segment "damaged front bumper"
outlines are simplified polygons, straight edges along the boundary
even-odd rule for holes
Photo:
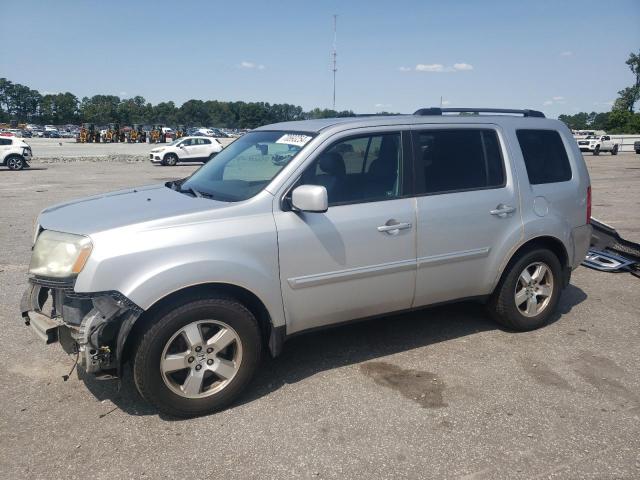
[[[76,293],[73,282],[32,277],[21,301],[21,311],[23,320],[45,344],[59,343],[68,354],[78,354],[78,363],[85,371],[107,377],[120,375],[124,343],[133,325],[143,310],[118,292]]]

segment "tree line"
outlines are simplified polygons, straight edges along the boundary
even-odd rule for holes
[[[16,121],[60,125],[86,122],[101,125],[114,122],[124,125],[147,124],[214,126],[228,128],[253,128],[266,124],[285,121],[334,117],[355,116],[353,111],[338,111],[318,108],[305,112],[302,107],[288,104],[271,104],[264,102],[229,102],[213,100],[188,100],[179,107],[170,101],[153,105],[141,96],[127,98],[111,95],[96,95],[80,99],[70,92],[42,95],[38,91],[0,77],[0,122]],[[640,98],[640,54],[631,53],[626,63],[635,78],[635,83],[619,92],[610,112],[581,112],[573,115],[563,114],[558,117],[574,130],[602,130],[612,133],[640,133],[640,113],[633,111]]]
[[[266,124],[287,121],[320,118],[354,116],[354,111],[338,111],[318,108],[305,112],[302,107],[289,104],[272,104],[265,102],[229,102],[213,100],[206,101],[193,99],[186,101],[179,107],[171,101],[154,104],[147,102],[142,95],[124,99],[114,95],[96,95],[80,99],[70,92],[43,95],[38,91],[4,78],[0,78],[0,123],[15,120],[19,122],[61,125],[67,124],[92,123],[99,125],[111,123],[119,123],[123,125],[146,124],[213,126],[228,128],[253,128]]]
[[[631,53],[626,63],[635,78],[634,83],[630,86],[620,90],[610,112],[592,113],[582,112],[572,115],[568,115],[564,114],[559,116],[559,120],[563,121],[571,128],[575,130],[603,130],[609,133],[624,133],[633,134],[640,133],[640,113],[635,112],[635,106],[640,99],[640,52],[637,54]]]

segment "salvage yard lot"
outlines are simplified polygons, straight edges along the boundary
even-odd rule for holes
[[[202,418],[178,421],[160,416],[139,398],[128,375],[119,391],[116,382],[102,382],[74,373],[68,383],[61,380],[73,363],[58,346],[45,347],[19,319],[19,300],[24,289],[35,217],[40,210],[55,202],[129,186],[157,183],[189,175],[197,166],[157,167],[145,162],[33,163],[32,169],[19,172],[0,171],[0,323],[0,478],[242,478],[561,478],[640,478],[640,280],[626,274],[607,274],[578,268],[560,302],[560,314],[548,327],[529,333],[509,333],[495,326],[477,304],[467,303],[439,307],[296,337],[287,343],[281,358],[265,359],[253,384],[236,404],[224,412]],[[640,154],[585,156],[593,180],[593,216],[614,226],[624,238],[640,242]]]

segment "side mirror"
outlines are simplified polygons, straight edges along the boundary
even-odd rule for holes
[[[292,206],[295,210],[305,212],[322,213],[328,211],[328,196],[326,188],[324,186],[312,185],[301,185],[294,189],[292,193],[292,198],[291,202]]]

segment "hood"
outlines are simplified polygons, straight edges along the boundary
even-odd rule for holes
[[[42,228],[64,232],[88,235],[102,231],[134,224],[225,207],[231,204],[203,198],[195,198],[189,195],[177,192],[161,184],[123,190],[84,198],[52,206],[42,211],[39,217],[38,223]]]

